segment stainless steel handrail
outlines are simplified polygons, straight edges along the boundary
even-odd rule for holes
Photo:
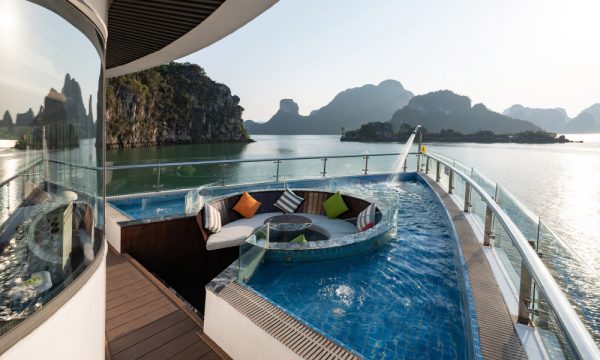
[[[31,164],[14,175],[8,178],[1,181],[0,183],[0,187],[2,187],[16,179],[20,177],[27,171],[33,168],[42,162],[44,161],[40,159]]]
[[[402,153],[365,153],[363,154],[339,155],[309,156],[303,157],[286,157],[264,158],[231,159],[223,160],[200,160],[192,161],[170,162],[163,162],[139,164],[109,165],[106,166],[106,170],[116,170],[139,169],[145,168],[168,167],[194,165],[211,165],[232,164],[247,163],[284,161],[309,160],[347,158],[380,157],[383,156],[397,156]],[[49,163],[53,163],[91,170],[102,170],[102,167],[98,167],[86,165],[77,165],[68,163],[58,160],[48,160]],[[417,155],[419,152],[409,152],[408,155]]]
[[[167,167],[175,166],[198,165],[208,165],[231,164],[246,163],[284,161],[305,160],[329,159],[344,158],[363,158],[366,156],[370,157],[387,156],[397,156],[401,153],[381,153],[373,154],[367,153],[365,154],[339,155],[310,156],[302,157],[285,157],[263,158],[234,159],[224,160],[205,160],[193,161],[173,162],[138,164],[116,165],[107,165],[106,170],[119,170],[144,168]],[[415,155],[419,152],[410,152],[409,155]]]
[[[423,154],[443,164],[470,184],[471,188],[475,190],[486,203],[506,231],[509,237],[519,252],[530,273],[556,317],[561,328],[577,356],[582,359],[600,359],[600,351],[590,334],[567,298],[546,267],[520,230],[506,213],[480,185],[453,165],[440,157],[432,154]]]

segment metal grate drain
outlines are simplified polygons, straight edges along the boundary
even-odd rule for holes
[[[338,359],[348,360],[353,359],[362,359],[359,356],[331,341],[319,333],[301,323],[252,291],[233,281],[223,288],[218,295],[258,326],[291,350],[304,359],[317,359],[321,360]]]

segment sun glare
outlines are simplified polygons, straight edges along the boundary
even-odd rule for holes
[[[7,40],[14,31],[16,27],[17,21],[17,13],[15,8],[15,4],[13,0],[4,0],[0,2],[0,35],[2,39]]]

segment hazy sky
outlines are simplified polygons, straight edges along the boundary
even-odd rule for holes
[[[64,19],[43,7],[30,2],[18,0],[0,0],[0,119],[7,109],[15,122],[17,113],[25,113],[30,107],[36,115],[40,106],[44,104],[45,97],[52,88],[60,92],[64,84],[64,80],[67,73],[79,83],[86,112],[89,111],[89,98],[92,94],[92,107],[94,119],[97,119],[96,108],[96,101],[101,65],[99,56],[89,40]]]
[[[264,121],[274,114],[281,98],[292,98],[299,104],[302,115],[325,105],[338,93],[345,89],[388,79],[397,79],[408,89],[418,94],[440,89],[448,89],[470,97],[474,103],[483,102],[491,109],[501,111],[515,103],[533,107],[564,107],[570,116],[574,116],[583,109],[600,100],[600,43],[597,38],[600,33],[600,0],[488,0],[484,1],[404,0],[375,1],[334,0],[282,0],[269,10],[233,34],[206,49],[182,59],[203,66],[210,77],[229,86],[241,99],[245,119]]]

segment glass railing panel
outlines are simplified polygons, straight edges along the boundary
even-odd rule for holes
[[[454,186],[453,195],[459,200],[460,204],[464,204],[465,195],[466,187],[466,181],[460,176],[456,174],[454,174]],[[461,206],[462,210],[464,206]]]
[[[263,262],[269,245],[270,229],[270,224],[266,223],[255,232],[239,246],[238,271],[238,277],[237,275],[238,282],[247,283],[254,273]]]
[[[543,345],[545,351],[550,359],[574,359],[578,358],[573,353],[565,336],[558,324],[557,320],[546,300],[541,293],[538,286],[535,284],[533,291],[533,300],[530,308],[532,308],[530,317],[536,328],[539,338]]]
[[[471,178],[480,186],[485,190],[485,192],[493,198],[495,198],[496,184],[487,178],[475,169],[471,169]]]
[[[323,159],[301,159],[299,160],[282,160],[280,165],[279,176],[280,177],[279,181],[285,180],[304,179],[313,179],[322,178],[324,169],[326,173],[325,176],[329,177],[329,170],[328,169],[329,159],[326,164]],[[271,175],[276,174],[273,171]]]
[[[475,218],[481,229],[485,228],[484,227],[487,207],[487,203],[483,200],[480,194],[472,187],[470,189],[470,205],[471,203],[470,212]]]
[[[542,221],[540,224],[540,233],[537,250],[542,260],[554,278],[566,294],[576,310],[581,316],[585,325],[597,342],[600,342],[600,278],[596,270],[582,260],[573,250],[566,246],[550,228]]]
[[[14,47],[0,47],[0,59],[10,59],[13,54],[28,54],[27,61],[7,61],[0,68],[0,92],[7,109],[14,114],[29,108],[34,109],[23,114],[23,123],[17,123],[19,130],[14,135],[19,138],[14,148],[5,150],[12,155],[0,160],[0,177],[2,181],[12,178],[10,182],[0,187],[0,311],[0,337],[37,312],[42,320],[50,313],[43,314],[43,308],[56,299],[63,289],[72,284],[97,256],[104,256],[99,251],[103,243],[104,174],[102,168],[104,161],[104,125],[103,106],[96,106],[104,103],[104,46],[103,39],[89,20],[74,7],[65,2],[57,1],[40,3],[24,1],[10,2],[15,23],[29,24],[20,31],[10,32]],[[39,46],[32,39],[47,39],[53,46]],[[14,335],[17,339],[32,330],[25,328]],[[29,166],[40,160],[40,166],[27,170]],[[75,48],[78,56],[64,56],[73,52]],[[73,294],[65,293],[62,302]]]
[[[361,157],[352,157],[350,158],[328,158],[326,171],[327,171],[326,177],[355,176],[364,174],[365,162]]]
[[[440,172],[439,170],[440,178],[439,183],[440,185],[444,190],[448,192],[449,190],[450,168],[445,165],[442,163],[440,163]]]
[[[367,154],[368,158],[368,174],[388,173],[392,172],[393,169],[398,159],[398,155],[388,156],[375,156]],[[360,170],[364,169],[364,163],[365,159],[362,157],[363,164]]]
[[[528,241],[537,242],[539,223],[539,218],[525,208],[501,186],[498,186],[496,198],[496,202],[507,214],[519,229]]]
[[[520,278],[522,261],[522,257],[506,231],[499,221],[493,221],[493,238],[492,243],[498,259],[503,266],[507,276],[514,288],[515,292],[519,291],[520,283]]]

